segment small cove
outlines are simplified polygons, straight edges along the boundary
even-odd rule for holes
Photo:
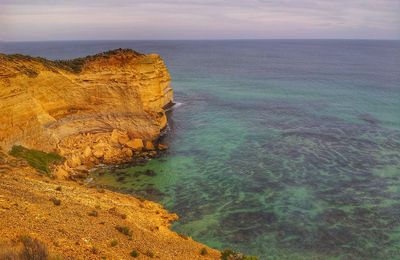
[[[400,112],[400,43],[395,41],[155,41],[22,43],[0,46],[1,52],[19,52],[52,58],[71,58],[119,47],[132,48],[145,53],[153,52],[160,53],[170,69],[176,102],[182,103],[170,111],[170,130],[164,138],[170,149],[161,156],[141,166],[116,168],[103,174],[94,180],[98,184],[162,203],[166,208],[180,216],[173,229],[216,248],[231,247],[249,254],[272,259],[293,258],[297,259],[362,258],[390,258],[399,254],[400,246]]]

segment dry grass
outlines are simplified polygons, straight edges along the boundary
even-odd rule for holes
[[[21,236],[17,242],[12,243],[8,245],[0,245],[0,259],[3,260],[45,260],[50,259],[49,256],[48,250],[46,245],[37,239],[29,236]]]

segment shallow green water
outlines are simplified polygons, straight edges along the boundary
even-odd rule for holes
[[[400,42],[378,41],[167,41],[162,42],[105,42],[31,43],[27,49],[22,43],[5,49],[39,55],[46,53],[55,58],[71,57],[118,47],[129,47],[145,52],[158,52],[164,57],[172,75],[178,105],[171,111],[170,130],[164,140],[171,147],[162,157],[151,161],[147,165],[111,170],[96,178],[96,183],[158,201],[171,211],[179,214],[181,218],[172,228],[216,248],[230,247],[266,259],[400,259]]]
[[[342,45],[334,46],[322,44],[316,48],[317,52],[336,51],[333,61],[304,50],[292,50],[281,46],[283,52],[273,59],[279,65],[263,68],[263,62],[270,64],[270,59],[251,57],[258,66],[246,67],[249,57],[235,56],[228,58],[226,67],[199,68],[199,64],[180,70],[173,68],[177,102],[182,102],[171,113],[171,130],[165,139],[171,148],[162,158],[153,160],[146,165],[118,170],[126,179],[118,182],[115,173],[98,178],[96,182],[161,202],[169,209],[181,215],[181,220],[174,225],[174,229],[216,248],[230,247],[269,259],[293,258],[297,259],[358,258],[400,258],[400,95],[398,69],[388,65],[399,64],[390,57],[380,58],[380,65],[371,56],[387,53],[387,46],[360,46],[366,53]],[[136,173],[151,169],[157,176],[131,177]],[[230,65],[236,58],[245,63],[242,68]],[[257,50],[272,55],[265,44]],[[194,75],[184,72],[190,69],[201,72]],[[233,53],[250,51],[242,46]],[[399,49],[397,44],[392,55],[398,55]],[[204,58],[199,63],[204,66],[209,62]],[[374,47],[376,53],[367,53]],[[212,63],[221,61],[210,58]]]

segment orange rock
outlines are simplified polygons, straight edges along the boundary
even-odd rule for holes
[[[99,159],[103,157],[104,155],[104,150],[98,149],[97,149],[93,151],[93,155],[97,158]]]
[[[126,147],[127,146],[135,150],[140,150],[144,147],[143,140],[141,139],[133,139],[129,141],[126,143]]]
[[[122,151],[123,152],[125,156],[130,157],[134,156],[133,155],[133,151],[131,149],[127,148],[123,148]]]
[[[122,145],[125,145],[130,140],[127,134],[119,136],[118,142]]]
[[[119,140],[120,134],[118,130],[114,129],[112,132],[110,139],[111,143],[116,144],[120,143],[119,142]]]
[[[83,154],[84,157],[87,158],[91,156],[92,155],[92,151],[90,147],[87,146],[84,151]]]
[[[158,144],[158,149],[161,150],[165,150],[169,148],[167,144],[163,144],[162,143]]]
[[[77,167],[81,165],[81,161],[78,155],[72,155],[67,161],[67,163],[69,167],[73,168]]]
[[[129,140],[129,138],[126,132],[122,132],[117,130],[118,129],[114,129],[111,135],[111,136],[110,140],[112,144],[120,144],[125,145]]]
[[[63,167],[60,166],[55,169],[54,174],[57,178],[62,179],[66,179],[70,176],[69,175],[68,171],[63,168]]]
[[[148,150],[155,150],[154,144],[150,141],[146,141],[145,149]]]

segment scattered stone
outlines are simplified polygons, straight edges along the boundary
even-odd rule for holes
[[[169,148],[167,144],[163,144],[162,143],[158,144],[158,149],[161,150],[165,150]]]
[[[151,151],[151,150],[155,150],[155,146],[154,145],[151,141],[146,141],[145,149]]]
[[[85,158],[89,158],[92,154],[92,151],[90,147],[88,145],[84,150],[83,155]]]
[[[142,139],[133,139],[129,141],[125,144],[129,147],[135,150],[141,150],[144,146]]]
[[[81,165],[77,167],[76,166],[74,170],[81,173],[88,174],[89,172],[89,170],[85,167],[87,166]]]
[[[99,149],[98,150],[94,150],[93,155],[98,159],[102,158],[104,155],[104,151]]]
[[[130,140],[128,134],[125,132],[118,132],[118,143],[122,145],[124,145]]]
[[[81,161],[79,157],[80,156],[73,154],[75,155],[73,155],[68,159],[67,163],[69,167],[74,168],[75,168],[81,165]]]
[[[133,155],[133,151],[129,148],[123,148],[122,151],[127,157],[132,157]]]
[[[112,132],[111,137],[110,139],[111,143],[115,144],[119,144],[119,137],[121,136],[120,132],[116,129],[115,128]]]

